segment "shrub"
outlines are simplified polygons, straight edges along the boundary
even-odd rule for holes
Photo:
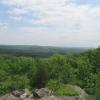
[[[75,88],[69,85],[61,85],[59,89],[57,90],[59,91],[56,91],[55,95],[62,96],[75,96],[79,94],[78,91],[75,90]]]
[[[54,80],[52,79],[47,83],[47,87],[54,92],[55,92],[60,88],[61,84],[58,80]]]
[[[70,85],[65,85],[56,80],[50,80],[47,85],[48,88],[52,90],[54,95],[61,96],[74,96],[79,94],[78,91],[76,91],[74,87]]]

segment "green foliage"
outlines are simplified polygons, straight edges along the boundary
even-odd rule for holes
[[[100,71],[98,71],[98,75],[96,80],[95,93],[95,100],[100,100]]]
[[[92,72],[92,67],[89,63],[84,60],[79,59],[77,62],[78,69],[77,70],[77,80],[78,78],[81,82],[80,86],[81,85],[83,88],[86,84],[86,88],[89,84],[90,83],[92,82],[90,82],[91,80],[92,74],[91,76]],[[93,84],[91,84],[91,85],[92,85]]]
[[[57,80],[49,80],[46,86],[55,93],[60,87],[62,84]]]
[[[27,76],[23,75],[23,76],[16,75],[18,76],[14,76],[10,79],[12,87],[11,86],[12,90],[16,90],[20,89],[29,88],[29,78],[28,80]]]
[[[1,95],[12,91],[26,88],[30,88],[29,85],[29,80],[26,76],[22,76],[16,75],[18,76],[14,76],[10,77],[6,80],[2,82],[0,82],[0,93]]]
[[[78,91],[75,90],[75,88],[69,85],[70,86],[65,85],[61,85],[59,89],[57,90],[59,91],[56,91],[55,95],[62,96],[74,96],[79,95]]]
[[[98,100],[100,92],[100,89],[98,88],[100,83],[96,80],[100,80],[100,46],[99,48],[82,53],[76,54],[73,53],[64,55],[58,54],[56,54],[48,58],[22,57],[23,56],[16,57],[18,56],[12,56],[4,55],[0,56],[0,95],[10,92],[16,89],[29,88],[38,88],[45,87],[45,85],[55,92],[55,94],[62,95],[73,95],[76,93],[71,87],[67,87],[67,86],[63,84],[73,84],[78,85],[86,91],[86,92],[95,96],[96,100]],[[48,85],[47,83],[48,81]]]
[[[11,82],[7,80],[3,82],[0,82],[0,95],[2,95],[6,93],[11,92]]]
[[[8,75],[8,73],[6,71],[2,70],[0,70],[0,82],[5,81],[7,79]]]
[[[65,85],[56,80],[50,80],[47,85],[48,88],[53,91],[53,94],[59,96],[73,96],[78,95],[78,91],[76,91],[74,87],[70,85]]]
[[[10,92],[16,89],[30,88],[30,81],[28,77],[28,76],[31,71],[31,70],[35,69],[34,64],[34,59],[30,57],[23,57],[7,56],[0,56],[0,95]]]
[[[49,65],[49,69],[51,73],[50,74],[51,78],[54,79],[59,80],[64,83],[66,84],[67,83],[72,80],[74,80],[75,77],[73,68],[72,67],[70,63],[68,62],[66,62],[66,58],[64,56],[57,54],[53,56],[52,56],[49,63],[51,63]]]

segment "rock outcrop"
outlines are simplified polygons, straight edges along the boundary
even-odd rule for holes
[[[24,89],[24,90],[17,91],[19,90],[14,91],[11,93],[10,94],[6,94],[6,95],[1,97],[0,100],[34,100],[34,97],[33,96],[28,89]]]
[[[20,100],[20,99],[11,94],[7,94],[1,97],[0,96],[0,100]]]
[[[33,92],[34,97],[42,98],[43,97],[47,97],[52,95],[52,93],[49,89],[45,88],[40,88],[42,89],[37,89],[34,91]]]
[[[89,100],[87,99],[88,95],[84,92],[84,90],[77,86],[74,86],[77,91],[79,91],[79,95],[77,96],[53,96],[51,91],[46,88],[36,89],[35,92],[34,90],[32,94],[28,89],[26,89],[19,91],[17,90],[12,92],[12,93],[4,95],[5,96],[0,97],[0,100]]]
[[[44,97],[39,100],[58,100],[57,97],[53,96],[47,96],[49,97]]]

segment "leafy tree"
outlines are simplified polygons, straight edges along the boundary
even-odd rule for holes
[[[42,88],[45,87],[46,83],[48,79],[48,73],[47,66],[46,66],[44,62],[43,64],[43,61],[39,59],[37,59],[36,64],[37,67],[34,78],[33,79],[33,84],[34,82],[33,87],[34,85],[38,88]]]
[[[91,64],[90,64],[87,62],[81,59],[79,59],[77,63],[78,63],[77,75],[77,79],[81,80],[79,81],[83,83],[79,84],[84,87],[85,85],[86,87],[88,83],[87,83],[90,78],[92,72],[92,68]]]

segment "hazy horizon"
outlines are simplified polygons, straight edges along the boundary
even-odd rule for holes
[[[79,46],[80,47],[76,46],[58,46],[46,45],[35,45],[27,44],[29,45],[23,44],[0,44],[0,46],[31,46],[36,47],[34,46],[39,47],[52,47],[57,48],[55,47],[60,48],[81,48],[86,49],[84,48],[89,49],[90,49],[94,48],[92,49],[96,48],[100,47],[100,46],[94,47],[88,47],[90,46],[85,47],[81,46],[83,47]]]
[[[46,46],[66,47],[96,47],[100,46],[100,1],[98,0],[83,0],[85,1],[77,0],[0,0],[0,44],[3,45],[27,45]]]

